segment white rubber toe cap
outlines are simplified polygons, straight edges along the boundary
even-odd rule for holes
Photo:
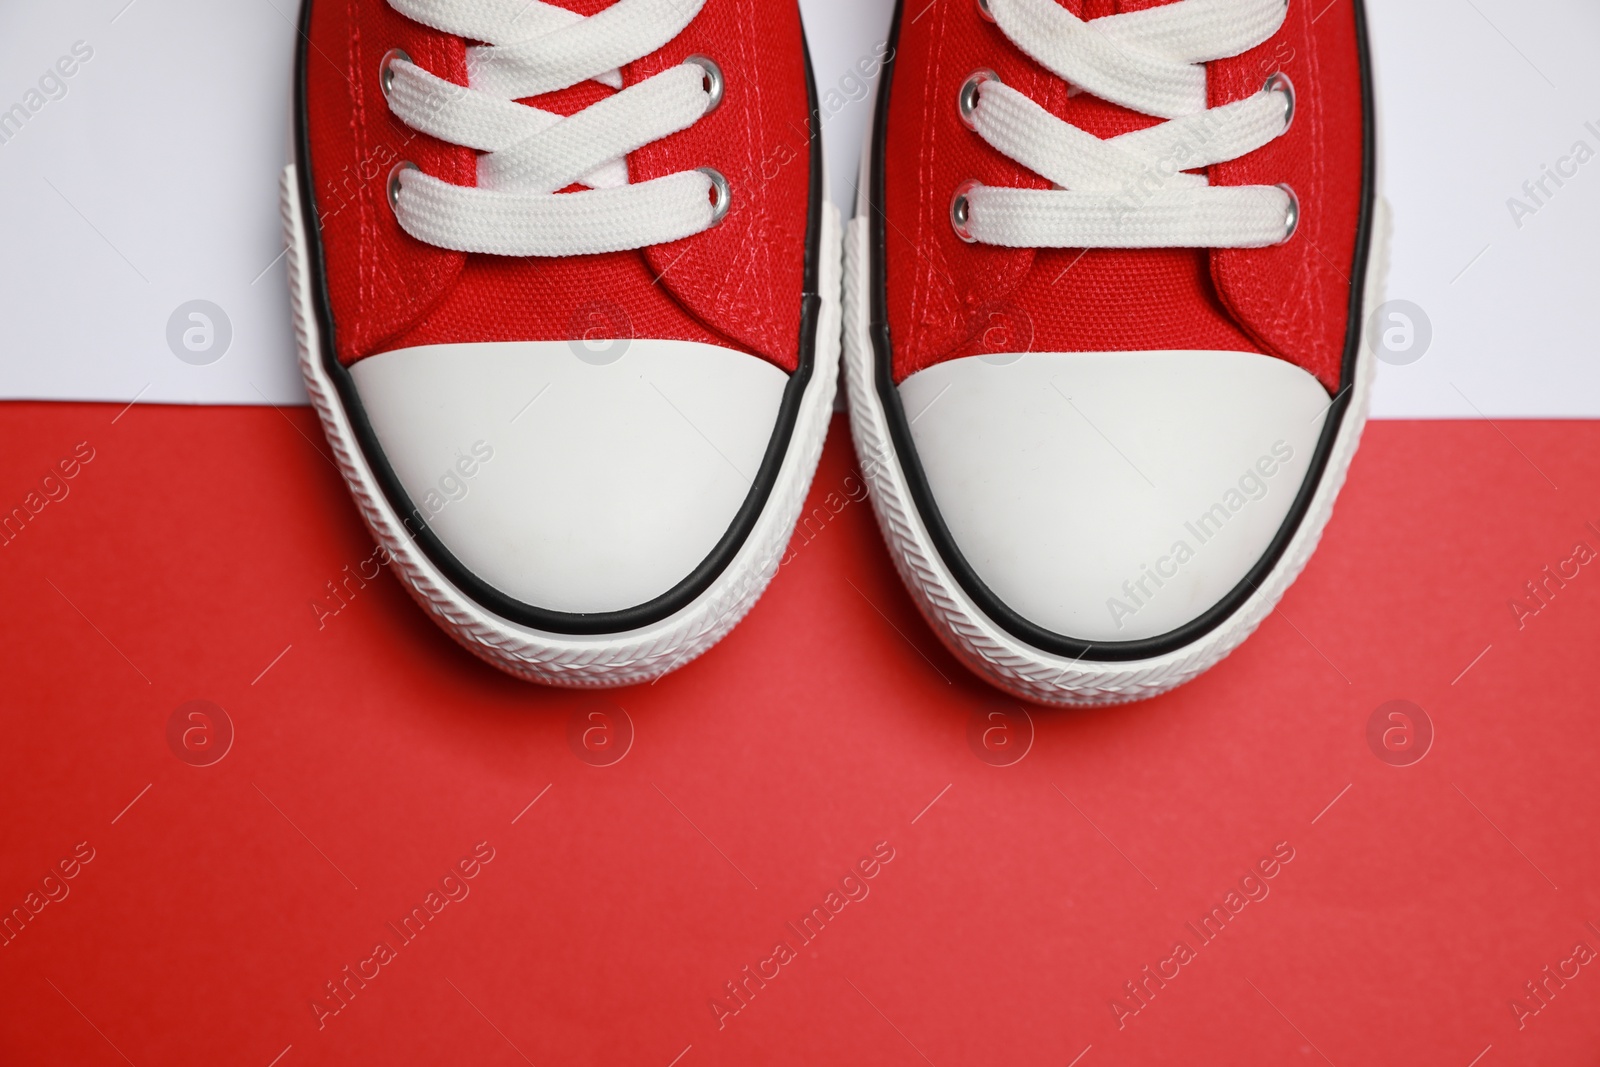
[[[486,584],[524,604],[561,613],[618,612],[650,602],[684,581],[726,535],[755,480],[775,427],[788,376],[762,359],[706,344],[635,339],[603,352],[559,341],[430,346],[400,350],[363,359],[350,369],[381,449],[416,510],[456,559]]]
[[[1281,528],[1304,481],[1331,399],[1314,376],[1281,359],[1235,351],[987,355],[950,361],[917,373],[900,386],[901,398],[930,491],[955,543],[978,576],[1005,606],[1046,631],[1091,642],[1127,642],[1162,636],[1198,618],[1222,600],[1255,566]]]

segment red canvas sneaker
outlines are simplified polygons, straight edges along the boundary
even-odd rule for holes
[[[798,8],[749,0],[573,0],[305,0],[298,66],[295,158],[283,177],[283,199],[302,371],[324,427],[367,524],[418,602],[475,655],[526,679],[569,686],[621,685],[654,679],[710,647],[747,611],[775,572],[819,458],[837,377],[838,220],[822,196],[822,162]]]
[[[1192,679],[1234,649],[1269,613],[1315,547],[1360,436],[1373,365],[1362,339],[1364,310],[1381,303],[1371,89],[1361,0],[946,0],[902,9],[846,245],[846,347],[853,430],[892,556],[923,612],[951,649],[980,674],[1022,698],[1055,704],[1112,703],[1148,697]]]

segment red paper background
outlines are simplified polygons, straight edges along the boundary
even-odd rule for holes
[[[86,440],[96,457],[0,554],[1,758],[0,908],[14,908],[83,840],[96,855],[0,954],[0,1064],[681,1064],[1362,1064],[1591,1064],[1600,1045],[1600,967],[1586,966],[1520,1029],[1510,1001],[1583,942],[1600,950],[1594,722],[1600,567],[1587,566],[1521,631],[1506,601],[1600,526],[1600,423],[1375,423],[1320,552],[1277,612],[1237,654],[1197,682],[1156,702],[1091,712],[1026,709],[1036,735],[1024,758],[1007,768],[980,761],[968,738],[992,711],[1026,734],[1021,707],[966,675],[923,625],[891,569],[865,502],[811,525],[757,610],[719,648],[656,685],[599,697],[540,689],[501,676],[453,645],[384,574],[320,629],[311,601],[372,551],[309,410],[0,405],[0,509],[21,503],[49,468]],[[496,852],[469,887],[319,1030],[311,1002],[460,860],[485,840]],[[1281,841],[1295,850],[1269,887],[1120,1029],[1109,1003],[1247,873]],[[895,851],[870,886],[720,1029],[709,1000],[758,961],[881,840]],[[183,763],[166,741],[172,711],[193,698],[219,703],[237,731],[226,757],[209,768]],[[1437,735],[1415,766],[1389,767],[1367,745],[1368,718],[1393,698],[1420,704]],[[575,718],[622,708],[636,732],[626,757],[609,768],[583,763],[568,737]],[[812,498],[848,500],[854,457],[837,421]]]

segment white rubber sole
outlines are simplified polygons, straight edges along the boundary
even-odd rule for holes
[[[1162,656],[1128,662],[1093,662],[1052,655],[1014,637],[980,610],[951,573],[931,539],[911,495],[892,440],[876,384],[874,351],[869,333],[871,271],[868,220],[859,216],[848,224],[845,235],[844,348],[852,432],[859,459],[868,478],[875,514],[899,573],[921,611],[946,646],[972,670],[1003,690],[1026,700],[1053,705],[1108,705],[1147,699],[1180,686],[1209,669],[1238,647],[1265,619],[1309,560],[1327,523],[1365,425],[1375,367],[1374,356],[1362,339],[1350,404],[1309,509],[1280,560],[1254,594],[1220,626],[1190,644]],[[1389,237],[1389,209],[1380,197],[1375,207],[1373,243],[1365,285],[1365,310],[1381,306]],[[862,189],[869,189],[869,165],[864,163]]]
[[[817,317],[813,372],[804,392],[792,438],[770,496],[743,546],[709,588],[683,609],[656,624],[622,633],[588,636],[562,635],[527,628],[490,612],[464,594],[423,554],[382,490],[361,449],[339,395],[322,362],[322,339],[314,302],[296,165],[289,165],[282,177],[282,214],[288,251],[289,277],[301,371],[335,457],[371,533],[392,558],[394,571],[414,598],[444,630],[475,655],[510,674],[529,681],[571,688],[615,687],[650,682],[696,658],[722,638],[751,609],[777,571],[815,473],[833,409],[840,353],[840,217],[834,205],[823,203],[818,281],[822,306]]]

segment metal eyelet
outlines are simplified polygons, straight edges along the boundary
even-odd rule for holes
[[[1285,133],[1290,127],[1295,114],[1296,104],[1295,90],[1292,82],[1286,74],[1280,71],[1274,74],[1266,81],[1263,92],[1280,92],[1286,97],[1284,128]]]
[[[976,0],[978,12],[981,18],[988,22],[992,23],[997,22],[990,6],[990,0]]]
[[[977,180],[967,180],[957,187],[951,203],[950,218],[954,232],[966,243],[976,243],[976,238],[970,233],[970,193],[982,185]]]
[[[392,210],[397,211],[400,193],[402,188],[401,181],[401,174],[408,170],[420,172],[420,167],[412,161],[402,161],[392,168],[387,181],[387,197]]]
[[[731,208],[732,193],[730,184],[724,175],[713,167],[696,168],[712,182],[712,198],[713,216],[710,225],[715,226],[725,219]]]
[[[1281,183],[1275,186],[1285,192],[1289,199],[1289,205],[1286,217],[1285,234],[1279,244],[1286,243],[1294,237],[1298,229],[1301,216],[1301,208],[1299,199],[1293,188],[1288,183]]]
[[[395,76],[393,64],[398,61],[412,62],[411,57],[403,50],[396,48],[388,51],[381,59],[379,73],[381,90],[386,98],[390,97]]]
[[[719,65],[707,56],[697,54],[684,59],[684,64],[699,66],[704,72],[704,88],[710,99],[706,112],[714,111],[723,100],[725,89],[725,81],[723,73]]]
[[[994,71],[987,69],[980,69],[973,72],[962,85],[958,95],[958,111],[963,124],[970,130],[976,130],[974,114],[981,97],[981,86],[987,82],[1000,82],[1000,78]]]

